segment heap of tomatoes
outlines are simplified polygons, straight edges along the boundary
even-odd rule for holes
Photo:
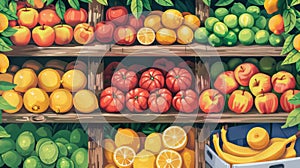
[[[195,80],[194,80],[192,71],[193,65],[184,61],[176,66],[174,62],[162,58],[155,61],[154,62],[152,67],[145,68],[145,66],[136,64],[126,67],[118,62],[113,62],[106,67],[104,74],[106,89],[103,90],[100,96],[100,106],[103,111],[110,112],[119,112],[127,108],[129,111],[138,113],[148,111],[156,113],[164,113],[169,111],[172,107],[176,110],[181,112],[190,113],[197,111],[198,105],[198,95],[194,89],[193,90]]]

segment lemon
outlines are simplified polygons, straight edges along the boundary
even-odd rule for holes
[[[184,129],[180,127],[176,126],[172,126],[168,128],[163,132],[162,139],[163,143],[166,148],[175,150],[176,151],[180,151],[184,149],[187,144],[187,135]]]
[[[146,27],[142,28],[138,31],[137,36],[137,40],[138,40],[140,44],[144,45],[148,45],[152,44],[155,40],[155,33],[151,28],[147,28]]]
[[[48,108],[50,103],[49,97],[45,91],[41,89],[37,88],[32,88],[25,92],[24,97],[23,95],[23,100],[25,108],[30,112],[35,113],[41,113],[45,112]]]
[[[134,160],[136,156],[136,152],[131,148],[127,146],[122,146],[118,148],[114,151],[113,160],[114,158],[114,163],[120,168],[125,168],[132,167]]]
[[[120,128],[119,128],[115,136],[115,143],[117,147],[125,146],[129,146],[130,147],[136,152],[140,149],[140,140],[138,135],[134,130],[127,128],[124,129]]]
[[[158,30],[156,34],[156,39],[159,44],[166,45],[170,45],[176,42],[177,36],[176,37],[176,32],[174,30],[165,28],[161,28],[163,29]]]
[[[73,69],[68,71],[63,75],[62,80],[62,84],[64,88],[72,92],[76,92],[82,89],[84,89],[87,83],[87,78],[85,74],[82,71]]]
[[[177,42],[181,44],[189,44],[193,41],[194,35],[194,33],[192,29],[185,25],[180,26],[177,30]]]
[[[140,167],[147,168],[153,168],[157,167],[155,165],[155,161],[156,159],[154,154],[146,150],[143,150],[137,154],[134,160],[133,167],[140,168]]]
[[[61,78],[59,74],[56,70],[49,68],[47,68],[40,72],[38,76],[38,85],[39,87],[47,92],[53,92],[54,90],[59,88],[61,83]]]
[[[172,29],[176,29],[182,25],[184,20],[183,16],[181,12],[175,9],[169,9],[165,11],[162,15],[162,24],[167,28]]]
[[[199,28],[201,23],[199,18],[195,15],[187,14],[189,15],[185,15],[184,18],[184,24],[189,27],[194,31]]]
[[[63,89],[58,89],[54,91],[53,91],[50,96],[50,107],[54,112],[59,113],[65,113],[69,111],[73,106],[73,97],[69,90]]]
[[[9,73],[7,73],[1,74],[0,72],[0,81],[3,81],[13,83],[13,75]],[[0,95],[4,94],[3,93],[2,89],[1,91],[0,89]]]
[[[73,102],[75,109],[80,112],[85,113],[90,113],[94,111],[99,108],[98,102],[97,98],[93,92],[89,90],[80,90],[74,95]]]
[[[0,54],[0,73],[6,73],[7,70],[9,66],[9,60],[7,56],[3,54]],[[2,15],[0,12],[0,18],[1,20],[1,15]],[[1,22],[0,25],[2,24]]]
[[[150,133],[152,134],[148,135],[145,141],[145,149],[155,154],[157,154],[163,149],[162,136],[160,133]]]
[[[154,30],[156,32],[160,29],[162,28],[161,20],[161,16],[157,15],[150,15],[146,17],[144,21],[144,26],[148,28],[150,28]]]
[[[18,85],[13,89],[16,91],[24,93],[25,92],[29,89],[36,87],[38,83],[38,79],[36,74],[33,70],[28,68],[25,68],[20,70],[15,74],[14,79],[14,84]]]
[[[15,113],[17,112],[22,108],[23,104],[23,100],[21,95],[13,90],[8,90],[10,91],[4,91],[2,95],[2,97],[12,106],[16,108],[13,110],[3,110],[4,112],[9,113]]]

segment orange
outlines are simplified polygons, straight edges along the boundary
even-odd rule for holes
[[[184,18],[184,24],[190,27],[194,31],[198,28],[200,27],[200,22],[201,24],[200,20],[196,15],[188,14],[189,15],[185,15]]]
[[[194,168],[195,166],[195,152],[192,150],[185,148],[180,154],[182,158],[183,162],[183,168]]]
[[[180,127],[176,126],[172,126],[168,128],[163,132],[162,139],[164,146],[168,149],[172,149],[176,151],[180,151],[184,149],[186,147],[187,143],[187,135],[184,129]]]
[[[264,149],[268,146],[270,139],[268,132],[263,128],[259,127],[254,127],[248,132],[247,137],[247,142],[250,147],[255,150],[260,150]]]
[[[156,162],[156,164],[157,168],[181,168],[182,166],[182,160],[181,155],[177,152],[173,150],[170,150],[166,149],[162,151],[161,151],[157,157]]]
[[[155,33],[151,28],[147,28],[146,27],[142,28],[138,31],[137,36],[137,40],[138,40],[140,44],[144,45],[148,45],[152,44],[155,40]]]
[[[8,18],[4,15],[5,14],[0,13],[0,33],[7,29],[9,24]]]
[[[186,147],[192,150],[196,149],[195,148],[195,147],[196,131],[194,127],[189,126],[186,126],[182,128],[186,131],[188,139],[188,141]]]
[[[177,34],[177,42],[181,44],[188,44],[192,42],[194,37],[194,33],[192,29],[185,25],[183,25],[179,27],[176,32]]]
[[[270,14],[272,14],[278,11],[278,0],[265,0],[264,3],[264,8],[265,8],[267,13]]]
[[[127,146],[122,146],[118,148],[114,151],[113,157],[114,163],[120,168],[128,168],[132,167],[134,160],[136,156],[136,155],[135,151],[131,148]]]
[[[136,155],[133,165],[134,168],[155,168],[155,162],[156,158],[154,154],[146,150],[142,150],[141,152]]]
[[[9,66],[9,60],[7,56],[3,54],[0,54],[0,73],[6,73],[7,70]],[[1,18],[1,14],[0,16]],[[1,25],[1,21],[0,23]]]
[[[113,164],[108,164],[103,168],[118,168]]]
[[[297,35],[296,35],[293,41],[293,45],[296,50],[300,52],[300,34],[299,34]]]
[[[115,136],[115,143],[117,147],[126,146],[130,147],[136,152],[138,152],[140,148],[140,140],[138,135],[134,130],[127,128],[124,129],[120,128],[119,128]]]
[[[111,139],[104,139],[103,142],[104,154],[105,160],[106,158],[107,163],[114,163],[113,159],[113,155],[114,151],[116,148],[116,146],[113,140]]]
[[[181,12],[175,9],[169,9],[165,11],[162,15],[162,24],[167,28],[172,29],[176,29],[180,26],[181,26],[184,20],[183,16]]]
[[[34,8],[39,9],[43,8],[44,6],[44,2],[41,0],[34,0]]]
[[[269,27],[270,31],[277,35],[279,35],[283,33],[284,31],[284,22],[283,18],[281,14],[278,14],[274,16],[269,20]]]
[[[18,112],[22,107],[23,105],[23,101],[22,97],[19,93],[14,91],[15,90],[10,90],[8,91],[4,91],[2,95],[2,97],[12,106],[16,108],[13,110],[2,110],[7,113],[12,113],[10,114]]]
[[[166,45],[170,45],[174,43],[175,43],[176,39],[177,39],[176,32],[173,30],[165,28],[161,28],[163,29],[158,30],[156,34],[156,39],[159,44]]]

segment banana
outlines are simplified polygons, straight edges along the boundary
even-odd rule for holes
[[[222,150],[219,143],[220,141],[219,135],[215,134],[214,136],[213,134],[213,143],[216,151],[219,156],[220,157],[225,161],[228,163],[233,164],[238,164],[249,163],[267,161],[276,160],[280,158],[285,153],[286,149],[286,145],[293,141],[296,141],[297,137],[296,135],[292,136],[289,138],[285,140],[280,142],[276,142],[271,145],[270,146],[259,153],[253,156],[245,157],[235,156],[222,151]]]
[[[294,149],[296,141],[292,141],[294,142],[291,142],[290,146],[289,146],[284,154],[281,158],[282,159],[288,158],[292,158],[296,157],[296,150]]]

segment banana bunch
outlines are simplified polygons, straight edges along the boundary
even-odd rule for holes
[[[228,163],[233,164],[240,164],[260,162],[276,160],[280,159],[296,157],[296,152],[294,148],[297,139],[297,135],[294,135],[286,139],[287,138],[272,138],[269,142],[268,146],[266,148],[259,150],[254,150],[253,148],[249,147],[240,146],[230,142],[227,139],[227,130],[223,127],[221,130],[221,137],[223,144],[223,150],[221,149],[220,144],[220,138],[218,134],[213,135],[213,142],[215,149],[216,152],[220,158],[221,158]],[[289,143],[290,145],[288,148],[286,147]]]

